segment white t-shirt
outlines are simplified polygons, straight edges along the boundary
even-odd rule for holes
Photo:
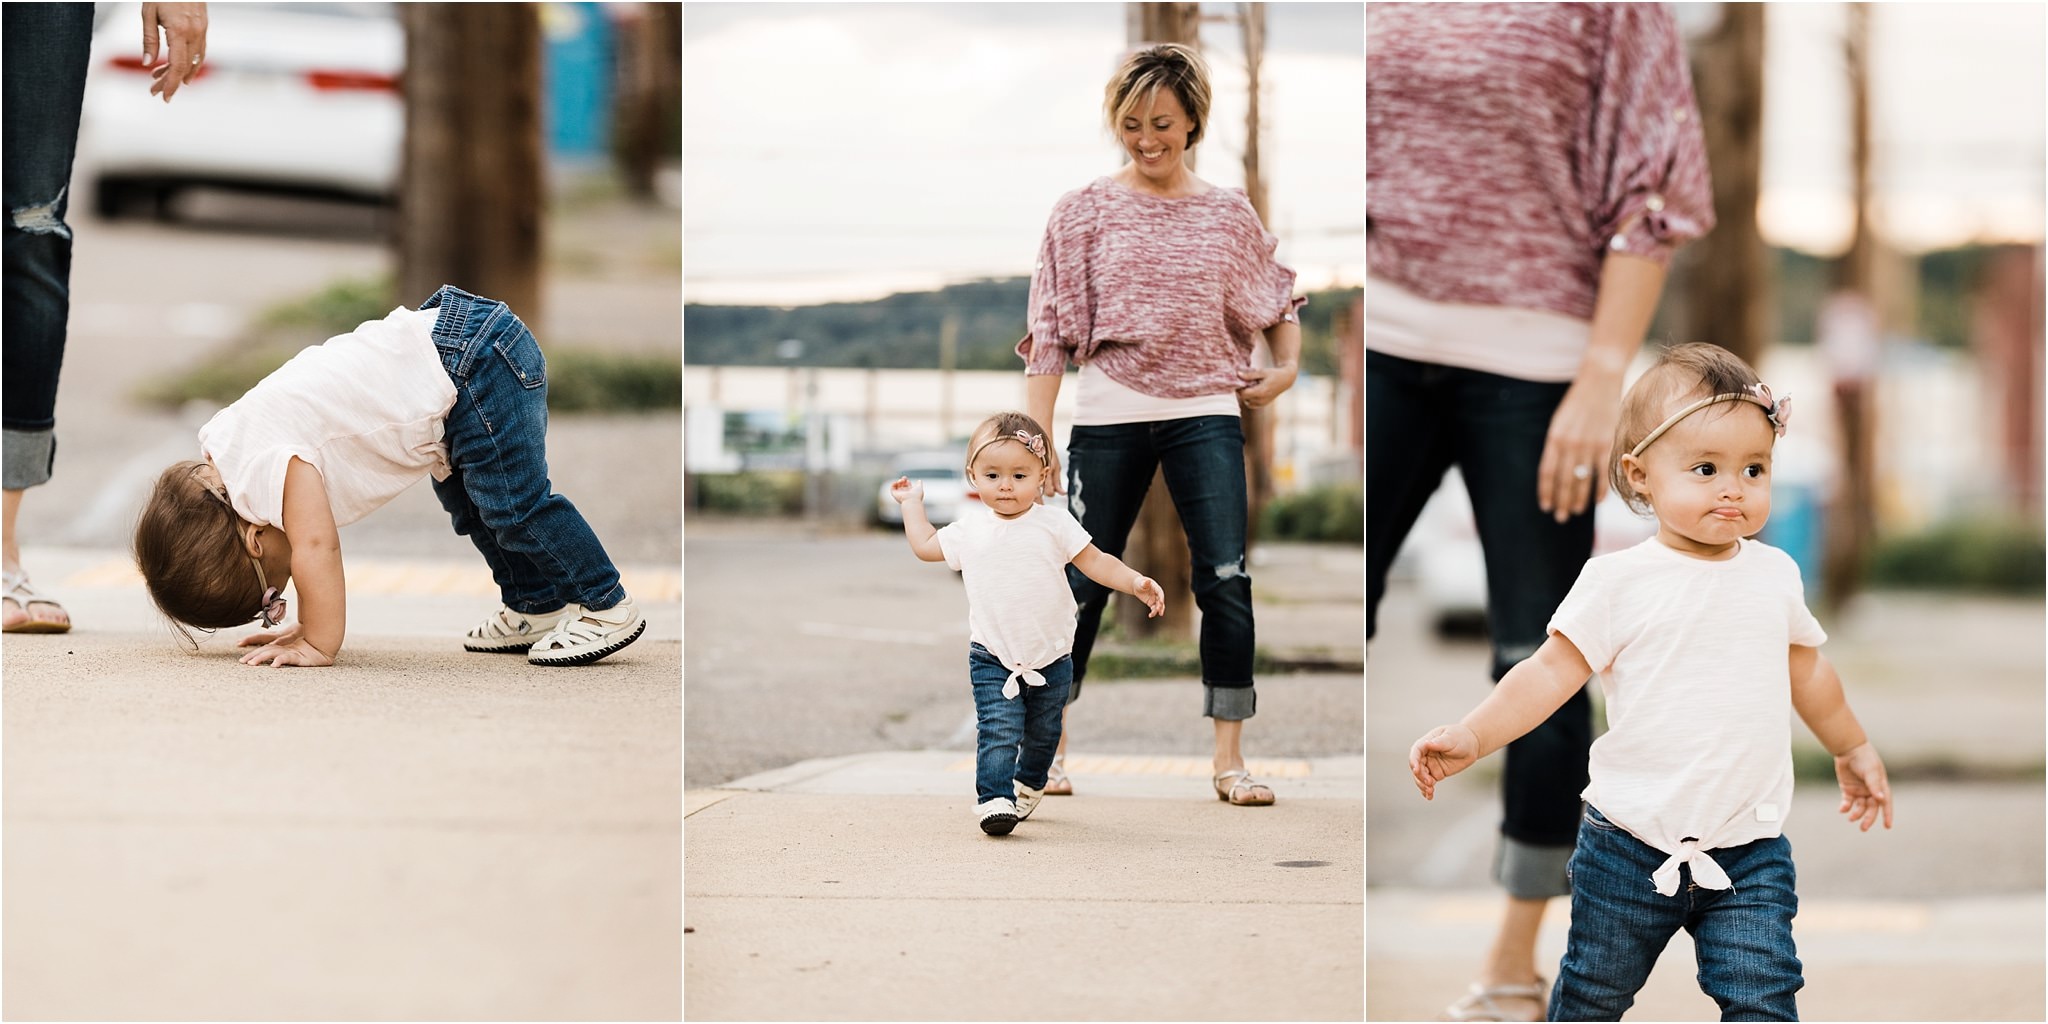
[[[240,517],[261,525],[282,526],[283,487],[288,463],[294,455],[320,471],[337,527],[359,520],[426,475],[445,480],[450,471],[443,435],[445,418],[456,400],[456,391],[440,361],[431,336],[439,311],[401,309],[302,351],[208,421],[198,433],[202,457],[211,458]]]
[[[1680,864],[1692,863],[1696,882],[1710,888],[1727,888],[1726,876],[1705,852],[1779,835],[1793,789],[1789,646],[1821,646],[1827,636],[1805,605],[1798,566],[1784,552],[1759,542],[1743,541],[1734,557],[1717,562],[1683,555],[1654,538],[1588,562],[1547,628],[1574,643],[1597,674],[1606,702],[1609,730],[1592,744],[1585,798],[1611,822],[1670,857],[1653,876],[1659,892],[1675,892]]]
[[[985,509],[971,510],[936,534],[947,565],[962,572],[968,603],[970,639],[984,647],[1012,671],[1003,691],[1006,697],[1015,697],[1020,680],[1031,685],[1045,685],[1038,671],[1072,650],[1076,608],[1064,569],[1092,541],[1090,536],[1065,508],[1034,504],[1015,519],[1004,520]]]

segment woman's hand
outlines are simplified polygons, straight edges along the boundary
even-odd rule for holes
[[[1298,366],[1292,360],[1267,368],[1243,368],[1238,371],[1239,378],[1248,382],[1237,391],[1241,404],[1247,408],[1258,409],[1270,404],[1293,385],[1298,375]]]
[[[1605,493],[1608,462],[1613,438],[1620,416],[1621,376],[1588,368],[1572,383],[1551,419],[1538,469],[1538,506],[1561,523],[1592,508]]]
[[[161,30],[165,63],[154,68],[150,93],[161,96],[167,104],[181,86],[197,74],[204,57],[208,17],[205,3],[143,3],[141,7],[144,64],[155,65],[159,51],[159,34]]]

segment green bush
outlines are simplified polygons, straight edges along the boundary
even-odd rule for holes
[[[1990,592],[2008,594],[2041,594],[2044,584],[2044,560],[2048,554],[2040,522],[2003,518],[1980,518],[1949,521],[1917,534],[1878,540],[1867,560],[1867,577],[1872,586],[1908,589],[1936,589]]]
[[[1265,507],[1261,525],[1261,537],[1274,540],[1317,541],[1363,544],[1364,505],[1362,484],[1353,483],[1318,487],[1275,498]]]
[[[800,471],[757,471],[726,474],[700,474],[695,477],[696,509],[707,512],[741,515],[797,515],[803,512],[804,478]]]
[[[185,372],[148,381],[136,395],[140,402],[173,409],[195,399],[223,406],[234,401],[301,350],[370,320],[381,319],[396,306],[389,279],[351,280],[338,281],[310,295],[270,307],[258,315],[250,332]],[[682,363],[680,355],[625,354],[580,347],[549,348],[543,343],[549,380],[548,406],[553,413],[626,412],[677,409],[682,405]]]

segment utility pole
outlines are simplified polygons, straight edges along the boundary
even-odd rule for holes
[[[1147,618],[1142,603],[1112,596],[1117,624],[1125,636],[1187,639],[1194,635],[1192,572],[1187,539],[1160,472],[1156,472],[1126,546],[1125,561],[1139,567],[1159,583],[1166,597],[1166,614],[1156,619]],[[1200,4],[1172,2],[1127,4],[1127,25],[1132,48],[1161,43],[1179,43],[1199,50]],[[1194,164],[1194,154],[1185,157],[1191,170]]]
[[[1874,529],[1873,380],[1881,355],[1881,325],[1873,295],[1878,240],[1869,221],[1870,185],[1869,7],[1848,3],[1844,51],[1851,103],[1853,229],[1849,248],[1836,266],[1835,295],[1829,299],[1835,330],[1823,330],[1822,347],[1831,364],[1841,443],[1841,482],[1828,511],[1822,597],[1827,608],[1838,609],[1861,587],[1863,561]]]
[[[397,251],[399,301],[416,305],[444,283],[504,302],[530,322],[540,315],[540,256],[544,202],[542,170],[539,7],[519,3],[434,4],[402,5],[407,47],[405,135]]]

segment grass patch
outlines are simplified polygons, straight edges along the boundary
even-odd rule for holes
[[[2048,551],[2039,520],[1990,517],[1949,521],[1912,535],[1879,540],[1871,552],[1867,563],[1869,580],[1874,587],[1968,591],[2021,595],[2041,594]]]
[[[272,306],[257,315],[248,334],[184,372],[146,382],[136,393],[137,400],[154,407],[174,409],[196,400],[222,406],[231,403],[305,347],[350,330],[365,321],[383,318],[397,305],[389,278],[341,280],[309,295]],[[682,364],[680,356],[630,354],[575,348],[547,352],[550,410],[557,413],[662,411],[682,407]]]
[[[1265,506],[1261,527],[1262,537],[1275,540],[1363,543],[1364,509],[1362,484],[1351,483],[1318,487],[1275,498]]]

